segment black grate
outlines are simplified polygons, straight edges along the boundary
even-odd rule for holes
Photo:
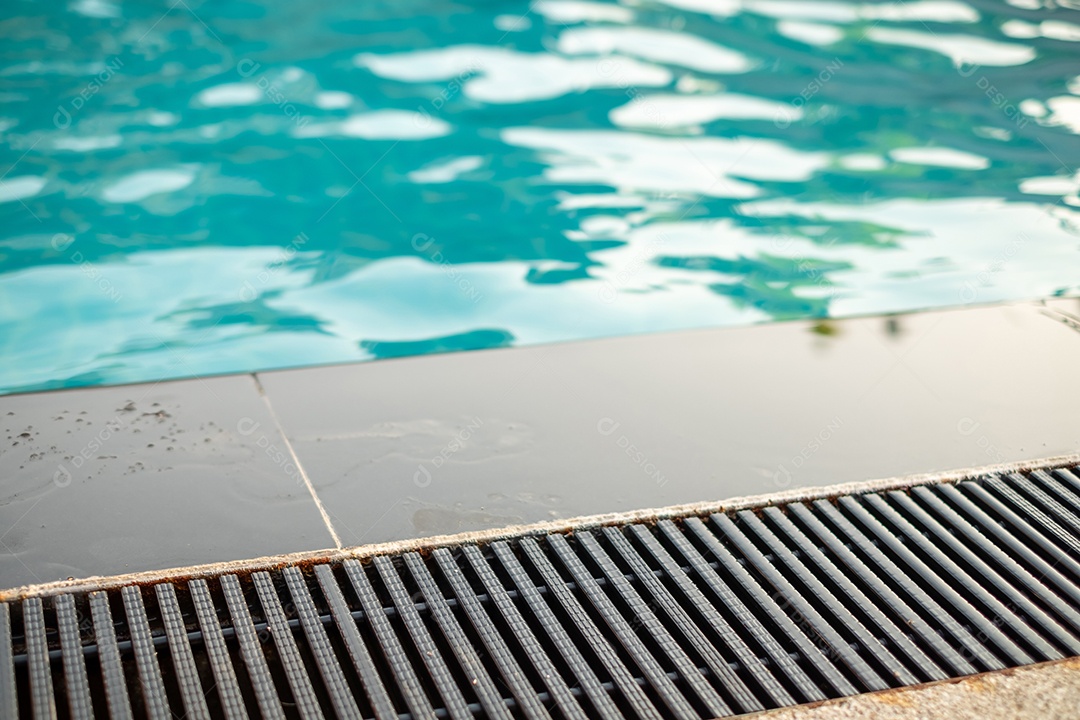
[[[905,491],[871,492],[721,514],[637,523],[358,560],[307,564],[251,573],[29,599],[0,605],[0,717],[379,718],[701,718],[720,717],[1080,655],[1080,479],[1076,468],[1051,468],[953,483],[920,485]]]

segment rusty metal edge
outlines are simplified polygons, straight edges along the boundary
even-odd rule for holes
[[[764,507],[848,495],[908,488],[919,485],[953,482],[1042,468],[1080,465],[1080,453],[1046,458],[818,487],[792,489],[770,494],[735,497],[730,499],[586,516],[492,529],[426,537],[336,549],[317,550],[242,560],[130,573],[112,576],[96,576],[23,586],[0,591],[0,602],[11,602],[33,597],[114,589],[133,584],[148,584],[274,569],[287,565],[371,558],[376,556],[412,552],[424,552],[444,547],[468,544],[480,544],[529,536],[571,532],[624,523],[645,522]]]

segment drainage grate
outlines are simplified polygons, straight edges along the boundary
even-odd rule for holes
[[[619,525],[358,560],[308,563],[256,572],[25,599],[0,606],[0,717],[377,718],[706,718],[732,715],[1080,655],[1080,481],[1077,468],[1048,468],[1001,476],[820,499],[734,512]]]

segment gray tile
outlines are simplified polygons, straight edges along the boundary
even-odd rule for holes
[[[1071,453],[1080,449],[1075,409],[1080,405],[1080,334],[1028,305],[914,314],[908,316],[664,334],[260,374],[260,380],[346,545],[569,516],[674,504]]]
[[[299,473],[278,454],[284,444],[250,375],[210,379],[0,397],[0,588],[65,578],[163,568],[330,547],[333,542]]]

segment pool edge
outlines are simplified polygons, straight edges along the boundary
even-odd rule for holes
[[[0,590],[0,602],[11,602],[33,597],[46,597],[62,593],[115,589],[126,585],[156,583],[169,580],[209,577],[225,573],[252,572],[276,568],[288,564],[368,558],[383,555],[430,550],[453,545],[486,543],[511,538],[571,532],[621,523],[653,521],[687,516],[767,507],[773,505],[835,497],[841,495],[894,490],[917,486],[961,481],[987,475],[995,475],[1041,468],[1080,464],[1080,452],[1043,458],[823,486],[812,486],[759,495],[741,496],[720,500],[590,515],[526,524],[362,545],[275,555],[248,559],[160,569],[106,576],[94,576],[22,586]]]

